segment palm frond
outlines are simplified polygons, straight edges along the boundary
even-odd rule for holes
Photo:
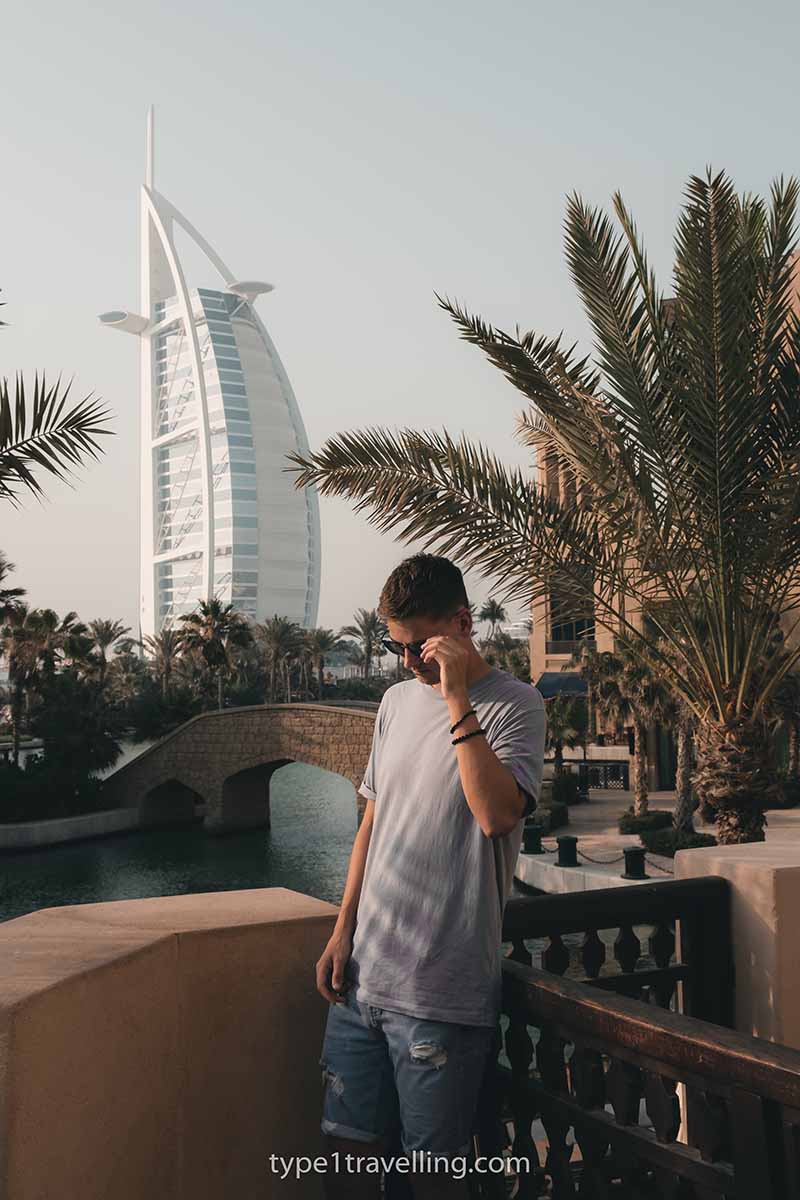
[[[91,395],[68,407],[71,384],[62,389],[60,380],[48,387],[44,373],[34,379],[33,394],[29,399],[22,376],[17,376],[12,399],[7,379],[0,380],[0,496],[17,503],[19,491],[26,489],[38,497],[44,493],[36,474],[37,468],[59,479],[66,479],[87,459],[98,458],[100,438],[113,432],[105,426],[111,412]]]
[[[329,440],[321,451],[307,456],[292,453],[286,456],[298,466],[295,488],[315,485],[323,495],[347,496],[381,531],[398,530],[402,541],[422,540],[425,549],[452,556],[464,566],[498,582],[503,602],[531,603],[546,596],[552,587],[553,573],[557,573],[559,590],[585,606],[588,600],[587,577],[604,583],[600,591],[612,595],[621,588],[627,555],[626,546],[610,537],[603,516],[579,507],[564,505],[531,482],[520,470],[506,468],[484,447],[440,433],[371,429],[341,434]],[[597,619],[619,622],[620,612],[610,609]],[[605,601],[594,597],[602,609]]]

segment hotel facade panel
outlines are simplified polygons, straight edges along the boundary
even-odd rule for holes
[[[268,283],[237,280],[202,236],[153,186],[153,114],[149,114],[147,180],[141,192],[141,313],[111,311],[100,316],[101,323],[137,335],[141,348],[141,486],[140,623],[143,636],[172,625],[204,599],[215,596],[256,621],[279,613],[310,629],[316,623],[320,580],[320,531],[318,499],[314,488],[296,489],[286,456],[290,451],[308,452],[306,433],[292,388],[274,345],[255,308],[255,298],[272,290]],[[177,227],[189,236],[221,278],[222,286],[189,288],[174,237]]]

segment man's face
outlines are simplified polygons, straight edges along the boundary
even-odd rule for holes
[[[388,637],[397,642],[406,644],[420,642],[437,635],[470,637],[472,621],[468,608],[464,607],[451,616],[436,618],[424,615],[406,618],[402,621],[387,620]],[[425,662],[406,648],[403,658],[403,666],[422,682],[434,686],[440,682],[440,666],[435,660]]]

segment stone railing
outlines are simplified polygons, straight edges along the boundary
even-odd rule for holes
[[[338,910],[332,905],[280,887],[50,908],[0,924],[0,1197],[4,1200],[235,1200],[273,1195],[321,1200],[322,1176],[310,1174],[299,1182],[283,1181],[270,1170],[269,1155],[319,1155],[324,1147],[319,1125],[323,1083],[318,1063],[327,1006],[315,990],[314,965],[331,931]]]

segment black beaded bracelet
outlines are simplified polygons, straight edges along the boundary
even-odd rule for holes
[[[479,728],[452,740],[451,744],[455,745],[483,733],[486,732]]]
[[[455,724],[451,726],[449,731],[452,735],[459,725],[461,725],[466,718],[470,715],[477,715],[474,710],[468,710]]]

